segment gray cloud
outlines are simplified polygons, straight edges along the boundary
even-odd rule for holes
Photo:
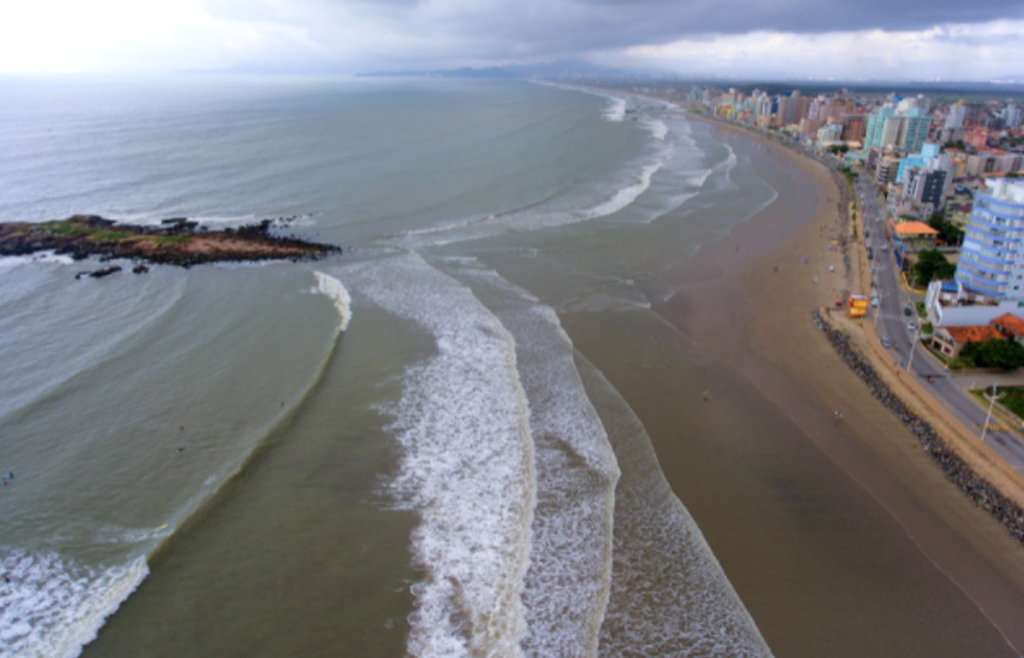
[[[935,0],[925,3],[887,0],[636,0],[294,0],[284,3],[269,0],[222,0],[208,6],[214,15],[306,25],[315,39],[328,46],[341,34],[348,34],[353,22],[363,22],[418,49],[417,56],[492,59],[556,56],[666,42],[708,34],[741,34],[764,29],[802,34],[873,29],[904,31],[923,29],[946,23],[975,23],[1007,18],[1024,18],[1024,4],[1017,0],[987,0],[983,3],[971,3],[960,0]],[[391,44],[388,52],[398,57],[415,55]]]

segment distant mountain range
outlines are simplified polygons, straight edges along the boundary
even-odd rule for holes
[[[554,62],[535,64],[519,64],[481,68],[464,67],[455,69],[380,71],[360,73],[358,77],[424,77],[447,78],[499,79],[591,80],[600,79],[612,80],[643,79],[679,79],[679,74],[653,69],[622,69],[594,64],[588,62],[575,60],[563,60]]]
[[[1000,96],[1024,95],[1024,76],[1006,76],[986,81],[898,81],[876,80],[785,80],[729,79],[696,77],[659,69],[624,69],[594,64],[580,60],[564,60],[547,63],[535,64],[518,64],[480,68],[471,68],[383,71],[360,73],[359,77],[418,77],[476,79],[539,79],[559,81],[619,81],[675,83],[700,86],[733,87],[746,91],[756,87],[772,92],[796,88],[811,94],[845,88],[861,93],[874,94],[896,93],[953,96],[959,95]]]
[[[536,79],[567,82],[609,83],[683,87],[689,86],[726,88],[733,87],[746,92],[757,88],[773,93],[799,88],[805,94],[826,93],[843,88],[862,94],[881,95],[893,92],[905,95],[920,94],[943,97],[1024,97],[1024,75],[1007,75],[985,81],[904,81],[873,79],[847,80],[745,78],[735,77],[728,78],[691,75],[655,68],[619,68],[595,64],[582,60],[558,60],[551,63],[515,64],[477,68],[381,70],[357,73],[356,77],[405,77],[463,79]],[[311,75],[348,77],[352,72],[343,72],[329,65],[318,67],[294,67],[263,64],[238,66],[217,71],[192,71],[187,74],[208,76],[225,75],[265,75],[278,76]]]

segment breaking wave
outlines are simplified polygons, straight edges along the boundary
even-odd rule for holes
[[[411,537],[415,563],[425,574],[412,588],[417,608],[410,618],[409,654],[417,656],[518,656],[526,625],[521,593],[529,561],[531,528],[536,497],[533,448],[526,400],[516,367],[515,342],[499,321],[465,288],[412,253],[380,262],[359,264],[340,273],[344,280],[385,310],[428,330],[436,339],[437,355],[406,369],[401,399],[383,410],[394,419],[389,428],[402,447],[399,468],[389,488],[400,506],[418,511],[422,520]]]
[[[333,277],[318,271],[313,271],[318,283],[318,291],[332,299],[340,317],[339,332],[344,332],[347,328],[352,316],[351,307],[351,300],[348,292],[340,281]]]

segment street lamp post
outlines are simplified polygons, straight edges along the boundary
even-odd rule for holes
[[[981,436],[981,442],[983,443],[990,421],[992,414],[994,403],[997,398],[997,385],[995,382],[993,385],[993,393],[990,399],[990,405],[986,419]]]
[[[916,344],[918,343],[921,335],[921,329],[922,328],[918,327],[916,332],[912,337],[912,346],[907,365],[906,372],[909,373],[913,360],[916,348]]]

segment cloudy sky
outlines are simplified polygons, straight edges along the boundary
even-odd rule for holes
[[[895,79],[989,79],[1008,76],[1024,79],[1024,1],[904,0],[14,0],[0,3],[0,74],[155,74],[186,70],[265,69],[351,73],[368,70],[473,66],[579,58],[616,66],[654,66],[687,74],[787,78]]]

